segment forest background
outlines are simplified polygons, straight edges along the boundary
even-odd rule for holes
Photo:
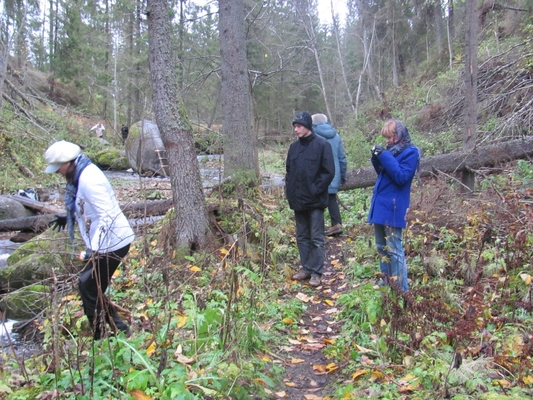
[[[173,52],[171,68],[179,93],[178,138],[189,135],[203,151],[249,148],[256,150],[255,169],[283,174],[283,163],[295,111],[324,112],[342,135],[351,169],[367,166],[369,149],[378,140],[383,121],[393,117],[404,121],[426,157],[530,138],[532,114],[532,5],[527,1],[348,0],[342,27],[334,15],[332,24],[320,24],[315,1],[219,1],[200,6],[184,1],[168,1],[169,47]],[[376,265],[364,220],[369,194],[365,189],[342,192],[348,239],[337,243],[331,262],[347,278],[317,300],[335,315],[337,330],[321,344],[328,363],[311,365],[313,373],[327,377],[325,386],[305,396],[407,398],[434,397],[476,398],[501,394],[529,398],[532,386],[531,279],[531,180],[533,176],[530,159],[474,170],[475,190],[465,192],[459,176],[435,172],[416,193],[407,237],[411,279],[416,282],[409,297],[374,288]],[[45,351],[29,364],[17,360],[2,378],[1,392],[13,398],[52,398],[131,397],[140,398],[302,398],[284,374],[298,359],[287,357],[282,335],[298,333],[314,292],[289,283],[287,277],[297,258],[289,213],[281,194],[226,189],[214,200],[222,211],[216,224],[224,233],[223,245],[208,241],[208,253],[175,254],[173,242],[177,226],[144,233],[112,295],[130,309],[138,327],[131,339],[119,338],[92,352],[75,299],[64,295],[53,313],[41,315],[40,324]],[[79,142],[91,156],[103,147],[88,131],[97,121],[106,124],[106,139],[112,147],[121,148],[120,128],[144,119],[158,120],[154,75],[159,71],[148,61],[152,50],[150,20],[155,2],[50,0],[46,3],[28,0],[3,1],[0,66],[2,97],[0,142],[2,193],[12,193],[18,188],[60,185],[58,177],[44,175],[43,151],[55,140],[65,139]],[[234,117],[227,105],[241,104],[224,90],[224,41],[218,11],[219,5],[241,4],[243,14],[231,14],[243,28],[248,102],[243,140],[227,125]],[[475,54],[477,83],[474,143],[467,143],[466,127],[468,56]],[[184,196],[169,193],[178,214],[191,207]],[[476,20],[476,52],[468,54],[468,36]],[[466,18],[473,3],[475,19]],[[130,287],[141,284],[145,293]],[[50,304],[58,304],[51,294]]]

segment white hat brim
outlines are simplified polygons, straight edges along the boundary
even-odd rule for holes
[[[63,163],[52,163],[48,165],[44,172],[47,173],[53,173],[57,172]]]

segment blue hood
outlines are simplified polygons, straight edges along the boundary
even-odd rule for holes
[[[335,129],[330,123],[326,122],[323,123],[313,124],[313,130],[317,135],[321,136],[326,139],[332,139],[337,133]]]

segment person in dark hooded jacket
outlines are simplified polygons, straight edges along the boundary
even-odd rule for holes
[[[325,236],[332,236],[342,234],[342,220],[339,207],[337,200],[337,194],[340,186],[345,183],[347,167],[347,161],[342,139],[333,126],[329,123],[326,115],[322,114],[312,114],[313,128],[313,132],[327,140],[331,144],[335,166],[335,175],[328,188],[329,197],[328,200],[328,209],[332,226],[325,232]]]
[[[407,267],[402,240],[402,231],[406,226],[406,216],[410,202],[410,193],[412,181],[418,167],[420,156],[420,151],[412,142],[408,131],[404,124],[396,120],[388,120],[383,127],[381,133],[387,144],[386,148],[380,145],[374,146],[371,152],[371,162],[378,175],[374,188],[367,222],[374,224],[375,237],[380,263],[380,269],[384,279],[382,284],[386,285],[393,281],[398,288],[405,293],[408,289]]]
[[[294,210],[296,223],[297,244],[300,255],[301,269],[291,277],[296,280],[304,280],[310,278],[309,284],[316,287],[320,285],[324,269],[325,253],[324,218],[324,210],[328,205],[328,188],[335,174],[335,167],[331,145],[324,139],[313,132],[311,115],[305,111],[297,113],[292,122],[298,140],[291,144],[287,155],[286,164],[285,189],[290,208]]]

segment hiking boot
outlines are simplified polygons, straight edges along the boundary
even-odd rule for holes
[[[321,276],[319,275],[313,275],[310,280],[309,283],[310,286],[317,287],[321,285]]]
[[[337,235],[342,234],[342,225],[340,224],[336,224],[328,229],[325,233],[326,236],[333,236]]]
[[[305,270],[303,269],[301,269],[291,277],[293,278],[291,279],[299,281],[304,280],[310,278],[311,274]]]

